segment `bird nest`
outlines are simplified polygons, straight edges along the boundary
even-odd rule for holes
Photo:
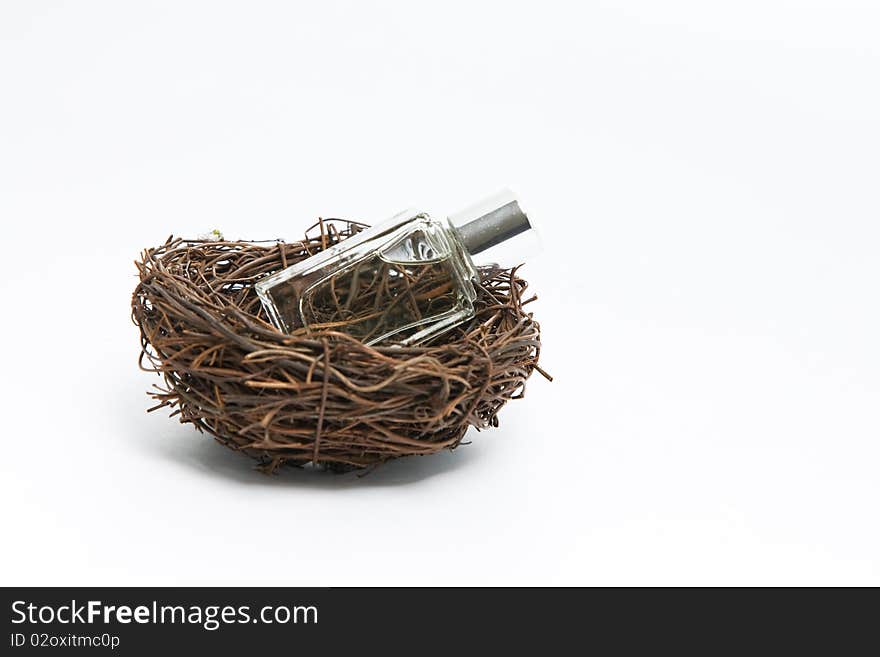
[[[540,326],[524,308],[536,297],[525,298],[526,282],[513,270],[482,270],[473,319],[440,336],[428,345],[415,347],[385,344],[370,347],[348,334],[331,329],[285,334],[272,326],[253,287],[257,281],[359,232],[365,225],[336,219],[317,223],[299,243],[168,239],[162,246],[147,249],[136,263],[140,279],[132,298],[132,318],[141,333],[141,368],[161,375],[165,382],[150,393],[159,403],[148,410],[168,407],[182,421],[210,434],[221,444],[256,458],[265,472],[273,472],[283,465],[315,465],[343,471],[370,467],[398,457],[429,454],[458,446],[470,425],[479,429],[498,426],[498,413],[508,400],[521,397],[528,377],[539,368]]]

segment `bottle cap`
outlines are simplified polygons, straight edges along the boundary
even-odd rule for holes
[[[512,191],[503,190],[449,217],[450,222],[457,232],[476,266],[500,265],[511,266],[521,264],[524,258],[538,250],[539,242],[536,229]]]

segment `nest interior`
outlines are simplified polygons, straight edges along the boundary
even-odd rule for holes
[[[132,298],[132,319],[140,329],[142,369],[161,374],[165,382],[150,393],[158,402],[151,410],[167,407],[181,420],[211,434],[221,444],[256,458],[265,472],[272,472],[281,466],[315,464],[331,470],[361,469],[404,456],[423,455],[458,446],[470,425],[479,429],[498,425],[497,413],[508,400],[522,396],[527,378],[539,370],[540,328],[526,307],[535,297],[525,298],[526,283],[515,269],[482,271],[473,318],[423,346],[367,346],[349,334],[330,329],[283,334],[270,323],[253,288],[255,282],[358,232],[365,225],[341,220],[325,220],[313,227],[302,241],[289,243],[168,239],[163,245],[145,250],[136,264],[140,280]]]

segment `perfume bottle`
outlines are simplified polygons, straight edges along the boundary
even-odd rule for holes
[[[478,268],[501,263],[516,264],[512,259],[536,240],[536,234],[528,217],[513,194],[506,190],[446,219],[437,219],[424,212],[408,209],[321,252],[258,282],[256,291],[272,322],[281,330],[288,333],[301,328],[343,331],[369,345],[387,341],[404,345],[413,345],[425,342],[473,317]]]

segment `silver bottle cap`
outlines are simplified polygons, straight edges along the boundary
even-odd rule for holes
[[[503,190],[466,209],[449,216],[450,222],[460,236],[462,243],[469,253],[476,266],[485,266],[495,264],[506,266],[513,266],[521,263],[524,258],[536,251],[539,245],[537,231],[516,197],[510,190]]]

